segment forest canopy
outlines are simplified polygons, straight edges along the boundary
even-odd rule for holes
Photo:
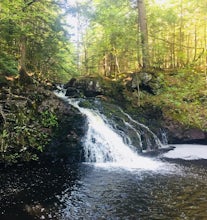
[[[0,4],[0,48],[1,46],[0,55],[0,75],[17,75],[19,67],[23,67],[28,72],[35,74],[40,78],[49,78],[54,80],[66,78],[67,75],[75,72],[73,54],[73,47],[69,40],[70,36],[67,30],[67,23],[64,14],[66,13],[64,9],[65,5],[60,1],[48,0],[44,1],[40,0],[30,0],[26,1],[20,0],[3,0]]]
[[[152,114],[153,120],[158,117],[157,112],[168,122],[175,122],[176,126],[181,124],[185,128],[195,128],[207,132],[206,120],[207,114],[207,76],[206,72],[207,58],[207,0],[199,0],[87,0],[1,0],[0,6],[0,95],[2,99],[0,105],[0,128],[1,156],[0,160],[14,162],[19,160],[26,161],[36,159],[50,141],[54,130],[59,128],[57,113],[55,110],[60,104],[54,101],[52,93],[47,90],[55,88],[51,82],[58,83],[64,83],[74,77],[67,85],[72,85],[74,81],[83,80],[81,85],[85,85],[87,80],[96,80],[98,87],[102,85],[105,92],[99,98],[109,101],[115,99],[127,107],[129,111],[138,113],[153,110],[157,110]],[[84,97],[83,93],[74,88],[70,88],[69,91]]]
[[[113,77],[125,72],[134,72],[146,66],[151,68],[162,69],[173,69],[190,67],[194,67],[206,72],[207,54],[206,49],[207,15],[206,17],[207,4],[206,0],[122,0],[118,1],[98,0],[71,1],[55,0],[3,0],[0,4],[0,71],[1,77],[7,75],[16,75],[21,67],[25,68],[27,72],[31,72],[39,77],[48,78],[55,81],[65,79],[74,74],[98,74]],[[71,35],[75,35],[73,38],[76,42],[72,44]]]
[[[207,3],[205,0],[159,0],[147,0],[143,1],[139,0],[135,1],[131,0],[110,1],[104,0],[96,0],[83,3],[79,7],[85,8],[87,4],[92,9],[89,14],[87,10],[77,16],[81,16],[83,22],[87,20],[88,26],[82,30],[84,33],[81,38],[82,56],[80,56],[82,67],[82,72],[92,72],[101,73],[105,75],[111,75],[129,71],[133,71],[143,67],[143,37],[144,33],[141,29],[140,19],[147,21],[146,28],[147,52],[148,65],[153,68],[172,69],[183,68],[191,66],[199,68],[205,71],[207,58],[206,47],[207,15],[206,17]],[[143,11],[142,4],[145,4],[145,12]],[[146,19],[142,16],[146,12]]]

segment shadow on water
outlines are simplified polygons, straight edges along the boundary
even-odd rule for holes
[[[95,165],[82,163],[74,165],[62,164],[42,164],[31,166],[17,167],[0,174],[0,220],[29,220],[40,219],[71,220],[88,219],[92,220],[103,219],[120,220],[124,219],[135,220],[164,219],[162,220],[181,219],[207,219],[207,165],[206,160],[188,161],[167,159],[163,159],[164,170],[160,169],[156,170],[145,170],[141,169],[127,170],[116,167],[98,167]]]
[[[8,168],[4,173],[1,169],[0,178],[0,220],[13,220],[52,219],[59,219],[59,214],[64,205],[59,199],[65,193],[69,194],[72,187],[74,185],[78,178],[77,172],[78,166],[74,165],[69,166],[65,164],[57,163],[59,164],[36,164],[28,166],[18,166],[14,168]]]
[[[114,220],[175,220],[185,219],[188,220],[203,220],[207,219],[207,165],[205,160],[199,162],[193,160],[185,161],[186,156],[180,159],[174,159],[162,157],[156,157],[152,159],[141,157],[124,143],[122,139],[99,115],[86,109],[79,109],[88,116],[88,126],[87,139],[84,140],[84,147],[89,147],[88,152],[89,163],[75,164],[53,163],[55,164],[38,164],[27,166],[20,166],[0,172],[0,220],[25,220],[42,219],[65,220],[97,220],[101,219]],[[207,148],[203,149],[194,146],[201,156],[207,151]],[[193,149],[188,146],[182,152],[193,153]],[[105,158],[109,153],[113,159],[107,161]],[[96,155],[91,160],[90,155]],[[176,156],[180,156],[180,153],[176,153]],[[118,165],[124,163],[124,167]],[[112,167],[107,165],[113,163]]]

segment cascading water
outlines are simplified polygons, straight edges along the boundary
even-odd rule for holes
[[[145,125],[131,118],[131,116],[126,113],[120,108],[119,107],[120,112],[124,115],[126,116],[129,121],[130,122],[124,122],[127,126],[135,131],[140,140],[141,146],[142,148],[142,140],[140,132],[136,129],[137,127],[141,129],[144,132],[141,132],[145,135],[145,139],[147,143],[147,148],[148,146],[149,150],[152,149],[154,144],[157,148],[162,148],[163,145],[162,144],[158,137]]]
[[[64,93],[58,92],[56,95],[66,100],[83,114],[86,115],[88,123],[88,129],[85,136],[83,141],[85,156],[85,161],[97,165],[103,165],[105,166],[109,165],[121,167],[137,168],[152,169],[156,168],[161,165],[161,162],[155,161],[151,159],[139,156],[130,146],[130,138],[125,136],[123,140],[122,136],[115,132],[113,128],[108,122],[105,116],[94,110],[81,107],[77,104],[80,102],[76,99],[69,99],[64,96]],[[131,128],[135,130],[135,128],[127,122],[126,122]],[[137,134],[140,141],[142,140],[137,132]],[[125,142],[129,142],[128,146]],[[134,120],[130,118],[131,121]]]
[[[162,163],[138,156],[132,149],[136,142],[142,142],[144,138],[142,133],[146,133],[147,139],[154,143],[153,138],[154,135],[137,122],[119,113],[116,106],[110,108],[114,113],[104,111],[104,109],[98,107],[99,111],[95,111],[90,109],[79,107],[78,102],[67,98],[61,92],[56,94],[79,109],[88,119],[88,128],[85,138],[83,142],[88,163],[76,164],[68,164],[60,162],[50,163],[41,162],[19,166],[15,166],[10,169],[1,168],[0,177],[0,219],[59,219],[63,220],[76,219],[140,219],[144,220],[155,219],[163,219],[167,220],[176,219],[207,219],[207,213],[206,209],[207,199],[207,146],[203,145],[176,145],[176,149],[162,155]],[[94,109],[98,106],[94,102]],[[115,123],[110,119],[116,119]],[[127,133],[129,137],[123,135]],[[170,163],[167,162],[169,157]],[[135,147],[139,147],[138,143]]]

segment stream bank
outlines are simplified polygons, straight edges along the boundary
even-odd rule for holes
[[[81,160],[81,149],[80,145],[81,139],[84,133],[84,118],[76,109],[57,98],[53,92],[56,87],[51,84],[40,83],[31,78],[31,82],[26,84],[20,84],[18,80],[3,85],[0,90],[1,101],[0,104],[0,137],[1,147],[0,162],[1,166],[11,165],[17,163],[23,163],[31,161],[43,160],[52,161],[64,160],[72,162]]]
[[[40,83],[31,78],[22,84],[18,79],[3,84],[0,90],[1,103],[0,104],[0,136],[1,146],[0,163],[2,166],[16,163],[22,163],[30,161],[37,161],[38,159],[50,161],[64,161],[75,162],[83,160],[83,156],[81,140],[85,133],[86,123],[84,116],[75,108],[55,96],[53,91],[58,88],[50,83]],[[207,134],[205,129],[205,125],[199,127],[194,123],[184,123],[178,119],[183,114],[180,108],[177,118],[168,113],[179,110],[168,104],[164,98],[166,91],[166,84],[162,76],[151,73],[139,73],[139,79],[135,72],[134,74],[126,75],[120,79],[114,80],[97,76],[89,76],[74,78],[70,79],[64,86],[66,90],[66,96],[74,98],[86,98],[81,104],[86,107],[94,107],[94,99],[98,110],[119,124],[119,115],[116,110],[118,105],[135,120],[148,126],[160,139],[165,144],[167,139],[169,144],[186,143],[207,144]],[[138,94],[140,98],[141,105],[138,103]],[[202,99],[205,105],[204,95]]]
[[[163,73],[143,72],[138,72],[140,73],[126,74],[122,78],[117,80],[95,76],[85,76],[77,78],[73,78],[64,86],[66,90],[66,96],[74,98],[82,97],[95,98],[101,102],[104,107],[108,106],[108,110],[105,111],[106,116],[108,112],[115,112],[114,107],[109,107],[110,103],[120,106],[125,111],[131,115],[134,119],[146,125],[162,140],[163,138],[167,139],[169,144],[185,143],[192,144],[207,144],[207,134],[205,122],[205,111],[203,110],[205,106],[205,95],[199,95],[202,97],[200,105],[197,104],[200,111],[198,115],[196,110],[195,115],[190,114],[191,108],[191,103],[189,103],[189,109],[187,112],[185,100],[187,95],[185,94],[177,94],[173,93],[175,97],[167,98],[171,95],[167,88],[168,82],[166,82],[166,78],[163,77]],[[91,104],[86,100],[85,104],[88,108]],[[180,96],[181,101],[177,102],[177,96]],[[171,75],[167,77],[171,77],[169,81],[172,79]],[[176,78],[173,74],[174,80],[176,80]]]

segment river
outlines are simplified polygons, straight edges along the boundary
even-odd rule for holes
[[[207,146],[203,145],[175,145],[174,149],[168,152],[153,158],[139,156],[132,146],[128,137],[126,144],[122,136],[114,131],[104,116],[100,115],[97,111],[80,108],[77,103],[69,101],[87,116],[88,124],[88,130],[83,141],[83,145],[85,153],[85,163],[69,164],[54,163],[46,164],[36,164],[28,166],[19,166],[0,173],[0,219],[5,220],[28,220],[37,219],[72,220],[100,220],[98,219],[125,220],[145,220],[155,219],[159,220],[186,219],[197,219],[201,220],[207,219]]]
[[[155,169],[132,169],[120,167],[106,166],[106,167],[88,163],[72,165],[67,165],[55,164],[51,166],[42,165],[30,167],[18,167],[9,172],[0,174],[1,193],[0,204],[1,220],[54,219],[61,219],[59,220],[74,219],[132,219],[161,219],[165,220],[180,219],[207,219],[207,164],[206,159],[197,159],[198,153],[197,151],[196,160],[192,160],[192,154],[190,155],[191,159],[175,159],[175,153],[172,159],[159,158],[162,164]],[[207,146],[202,146],[203,150],[200,154],[201,156],[203,152],[207,153]],[[194,149],[198,146],[189,146],[188,150]]]

